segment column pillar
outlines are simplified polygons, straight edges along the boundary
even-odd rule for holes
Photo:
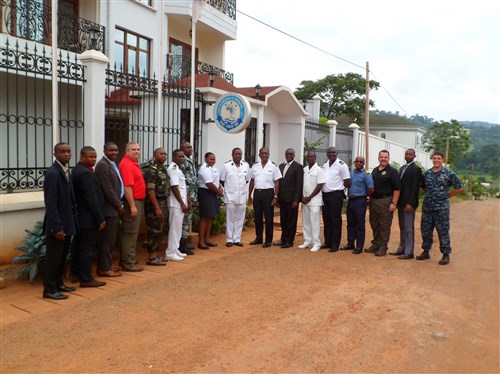
[[[94,147],[98,154],[102,154],[105,136],[105,128],[104,124],[105,118],[105,74],[106,66],[109,60],[102,52],[95,50],[87,50],[78,56],[79,60],[86,66],[85,78],[84,101],[83,115],[84,123],[84,134],[85,144]]]

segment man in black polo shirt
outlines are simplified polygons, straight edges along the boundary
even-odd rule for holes
[[[387,245],[389,241],[392,222],[393,217],[393,213],[396,209],[400,193],[400,178],[396,169],[392,168],[389,164],[389,159],[390,153],[386,150],[381,150],[378,155],[379,165],[372,172],[372,176],[374,184],[374,191],[370,198],[369,205],[369,217],[370,223],[373,233],[372,245],[364,251],[368,253],[375,253],[376,256],[385,256],[388,249]]]

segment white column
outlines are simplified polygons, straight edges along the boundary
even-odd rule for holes
[[[99,154],[102,153],[105,135],[105,128],[104,124],[105,118],[105,74],[106,64],[110,61],[102,52],[94,50],[87,50],[78,56],[79,60],[86,66],[84,97],[84,134],[85,144],[94,147]]]
[[[352,151],[351,160],[353,160],[354,161],[357,156],[362,155],[362,151],[358,149],[359,145],[359,128],[360,128],[356,123],[352,123],[349,127],[353,132]]]
[[[336,128],[338,124],[337,121],[333,120],[328,120],[327,123],[330,127],[329,143],[329,147],[334,146],[332,147],[336,147]]]

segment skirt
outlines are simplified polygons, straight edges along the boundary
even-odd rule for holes
[[[200,217],[207,218],[212,218],[218,214],[219,210],[219,202],[217,196],[217,194],[207,189],[203,188],[198,188],[198,197],[200,213]]]

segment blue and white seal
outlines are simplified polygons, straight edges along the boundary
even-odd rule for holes
[[[235,134],[244,131],[249,125],[251,118],[251,107],[246,97],[236,93],[228,93],[219,97],[215,104],[214,114],[215,118],[215,122],[219,129],[225,133]]]

